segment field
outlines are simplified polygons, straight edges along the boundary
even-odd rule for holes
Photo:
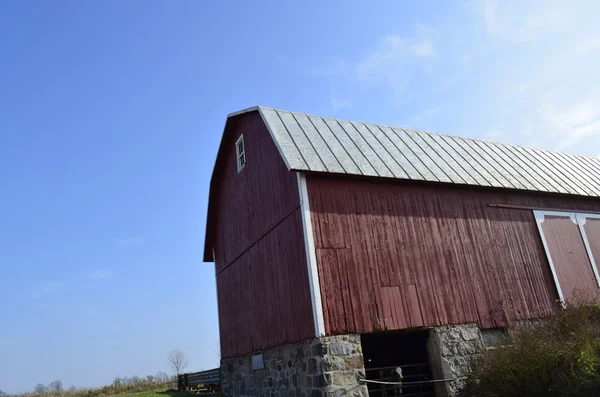
[[[172,389],[166,389],[162,388],[162,389],[153,390],[149,391],[116,394],[110,397],[189,397],[194,394],[186,392],[180,392],[176,390]],[[221,395],[210,393],[202,393],[197,396],[207,396],[218,397]]]
[[[112,396],[119,397],[185,397],[189,397],[189,394],[184,392],[180,392],[176,390],[170,389],[166,389],[162,388],[160,389],[148,391],[139,392],[119,393]]]
[[[119,397],[185,397],[189,397],[189,394],[175,390],[171,389],[166,389],[162,388],[160,389],[148,391],[138,392],[120,393],[112,396]]]

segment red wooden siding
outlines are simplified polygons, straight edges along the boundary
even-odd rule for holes
[[[541,225],[564,298],[567,301],[575,301],[583,297],[579,297],[575,294],[585,291],[598,291],[598,285],[578,226],[567,213],[565,216],[545,215],[544,220]]]
[[[219,171],[217,187],[218,196],[215,221],[214,242],[219,309],[221,355],[225,358],[252,352],[285,343],[303,340],[314,336],[314,328],[307,269],[296,174],[288,171],[258,113],[253,112],[229,120],[225,134],[224,151],[219,154],[216,167]],[[242,132],[244,137],[247,164],[239,174],[237,170],[235,142]]]
[[[494,203],[594,211],[600,210],[600,200],[571,197],[533,194],[450,186],[349,178],[342,179],[319,175],[308,175],[307,180],[322,296],[326,330],[329,334],[360,333],[424,326],[434,326],[475,322],[484,328],[504,326],[513,320],[542,317],[551,313],[556,307],[557,294],[532,211],[489,207],[488,203]]]

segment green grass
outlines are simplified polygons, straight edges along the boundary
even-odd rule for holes
[[[167,389],[164,388],[160,389],[140,392],[122,393],[116,394],[110,397],[189,397],[193,394],[185,392],[180,392],[176,390],[172,389]],[[200,396],[206,395],[207,396],[216,397],[221,396],[217,394],[207,393],[202,393],[197,395]]]
[[[180,392],[176,390],[170,389],[166,389],[162,388],[162,389],[153,390],[140,392],[136,392],[117,394],[113,395],[116,397],[175,397],[190,397],[190,394],[185,392]]]

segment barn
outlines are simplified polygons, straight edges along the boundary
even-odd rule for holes
[[[412,396],[455,396],[470,369],[470,358],[504,340],[509,326],[549,316],[564,302],[585,294],[596,295],[600,288],[600,159],[557,152],[322,117],[262,107],[254,107],[228,115],[211,180],[203,261],[215,263],[219,315],[222,387],[225,394],[233,396]]]

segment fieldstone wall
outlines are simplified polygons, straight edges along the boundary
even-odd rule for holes
[[[453,381],[436,384],[436,396],[444,396],[455,397],[465,385],[466,377],[471,371],[471,363],[485,350],[484,345],[480,331],[476,324],[465,324],[467,325],[444,326],[431,329],[428,344],[428,351],[432,373],[436,379],[454,379]]]
[[[367,387],[358,382],[358,378],[364,378],[364,367],[359,335],[344,335],[318,338],[308,341],[281,346],[263,351],[264,369],[252,370],[252,358],[253,354],[221,360],[222,393],[227,396],[240,397],[368,397]]]

